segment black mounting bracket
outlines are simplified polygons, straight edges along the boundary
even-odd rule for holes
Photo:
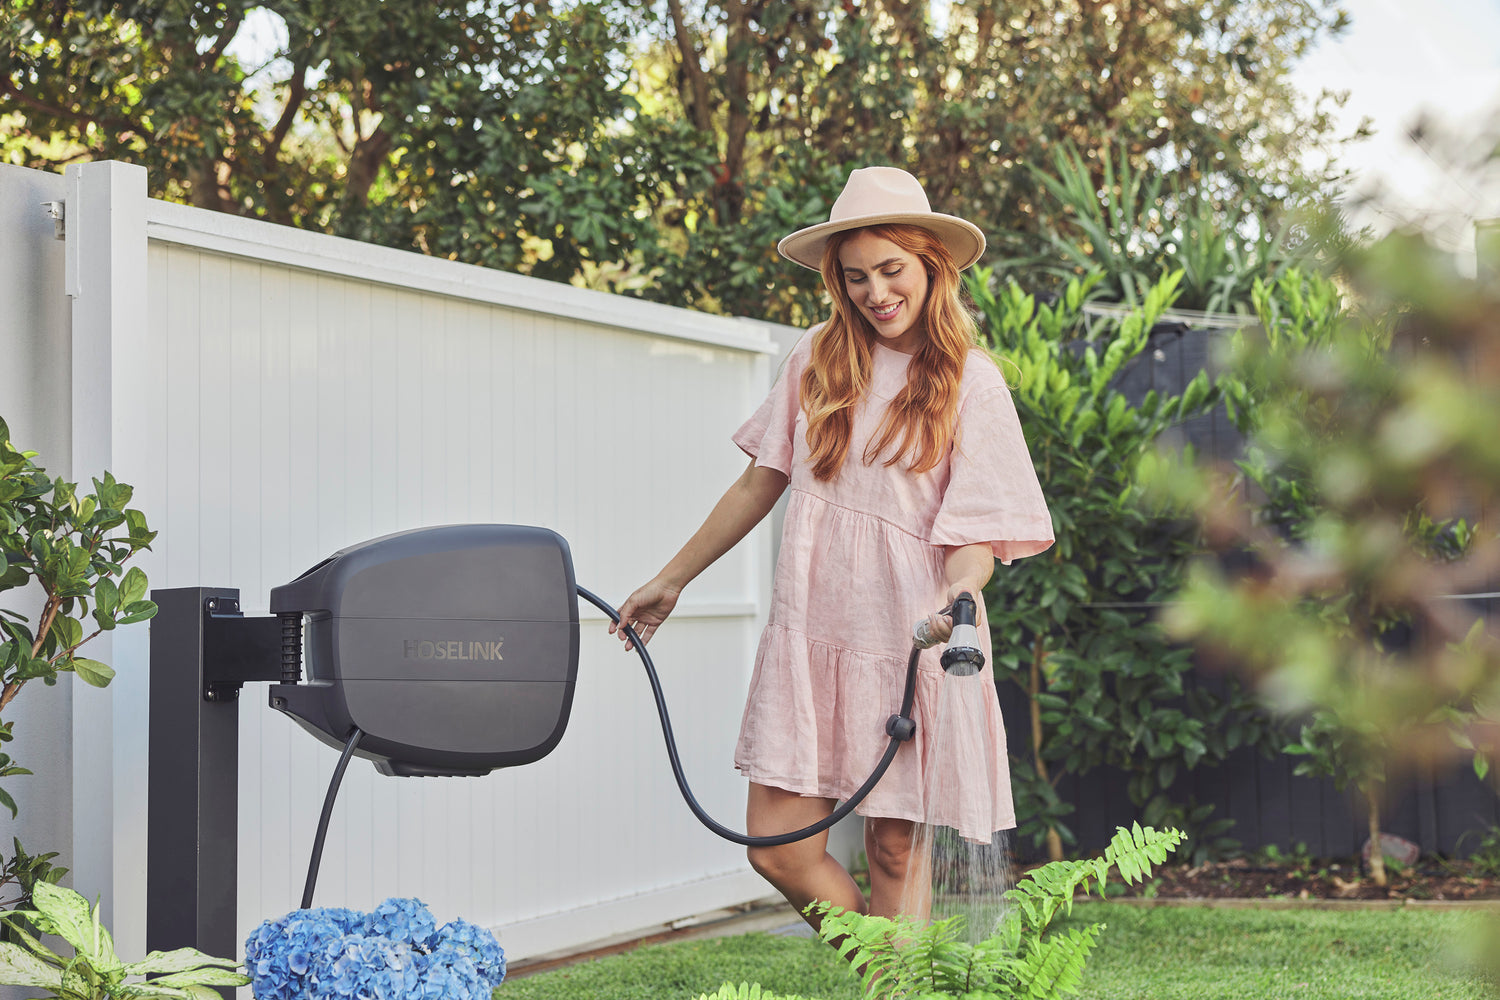
[[[203,603],[203,698],[210,702],[235,700],[244,682],[281,682],[282,622],[276,617],[244,617],[237,596],[207,596]]]

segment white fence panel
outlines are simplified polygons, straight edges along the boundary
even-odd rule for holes
[[[139,240],[147,277],[138,289],[109,287],[110,306],[146,320],[113,324],[110,397],[101,413],[75,398],[70,420],[103,422],[94,438],[161,536],[143,563],[155,587],[238,587],[246,614],[265,614],[270,590],[346,544],[416,526],[472,521],[544,524],[570,540],[579,583],[617,603],[680,545],[745,461],[727,437],[763,396],[791,330],[718,318],[150,201]],[[605,620],[586,605],[579,683],[567,736],[545,761],[478,779],[383,778],[362,761],[351,767],[338,803],[318,887],[317,902],[367,907],[390,895],[420,895],[441,919],[460,916],[493,927],[516,959],[650,926],[768,894],[738,849],[703,832],[677,797],[641,667],[605,634]],[[739,826],[745,794],[730,757],[769,582],[770,537],[765,527],[698,581],[654,646],[690,777],[709,811]],[[239,931],[297,906],[321,798],[337,756],[266,706],[264,688],[248,685],[241,699]],[[113,917],[126,955],[143,946],[145,874],[137,860],[144,836],[146,641],[139,630],[119,636],[104,725],[115,748],[105,858],[79,877],[113,897]],[[86,200],[69,218],[69,240],[102,228],[118,246],[133,245],[118,220],[90,219]],[[116,189],[129,189],[135,168],[86,165],[85,179],[113,170]]]
[[[618,600],[684,538],[743,462],[726,437],[764,390],[768,364],[753,349],[697,344],[246,258],[153,238],[147,351],[155,377],[127,390],[155,419],[139,450],[148,474],[137,486],[162,538],[151,567],[155,586],[235,586],[249,614],[265,608],[269,590],[342,546],[413,526],[468,521],[544,524],[571,540],[580,582]],[[683,809],[667,773],[645,684],[591,614],[569,734],[554,755],[534,766],[481,779],[424,780],[383,778],[366,765],[352,770],[331,833],[317,898],[364,908],[389,895],[420,895],[440,913],[502,927],[517,952],[567,943],[527,931],[533,920],[717,880],[725,882],[718,906],[765,892],[746,878],[741,851],[704,835]],[[681,721],[684,749],[708,798],[722,812],[738,815],[739,791],[728,758],[758,616],[759,550],[751,545],[715,568],[658,646]],[[322,792],[336,756],[263,705],[264,695],[251,689],[242,708],[240,924],[244,926],[296,906]],[[653,923],[650,912],[626,918],[623,927]],[[614,920],[586,934],[622,930]]]

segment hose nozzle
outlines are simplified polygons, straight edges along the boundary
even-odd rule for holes
[[[953,629],[949,642],[941,657],[941,664],[945,672],[960,676],[969,676],[981,672],[986,660],[981,652],[977,623],[977,608],[974,596],[964,591],[955,600],[952,607]]]

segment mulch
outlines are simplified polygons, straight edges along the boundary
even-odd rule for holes
[[[1500,876],[1464,860],[1423,859],[1409,869],[1389,868],[1387,887],[1378,887],[1353,860],[1335,861],[1317,860],[1267,866],[1244,858],[1195,866],[1169,865],[1158,868],[1151,879],[1126,888],[1120,895],[1164,899],[1228,899],[1454,901],[1500,900]],[[1121,883],[1112,882],[1109,893],[1113,896]]]

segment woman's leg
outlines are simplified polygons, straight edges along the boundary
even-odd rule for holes
[[[911,821],[888,818],[868,817],[865,823],[865,843],[870,873],[869,912],[874,915],[890,917],[903,914],[925,918],[929,915],[931,903],[929,846],[921,835],[919,826]]]
[[[856,912],[865,912],[865,899],[847,871],[826,851],[827,832],[780,847],[751,847],[747,855],[754,869],[770,882],[816,930],[820,918],[801,912],[810,903],[819,899]],[[803,828],[828,816],[835,805],[834,800],[804,796],[782,789],[751,782],[747,807],[747,832],[752,836],[772,836]]]

